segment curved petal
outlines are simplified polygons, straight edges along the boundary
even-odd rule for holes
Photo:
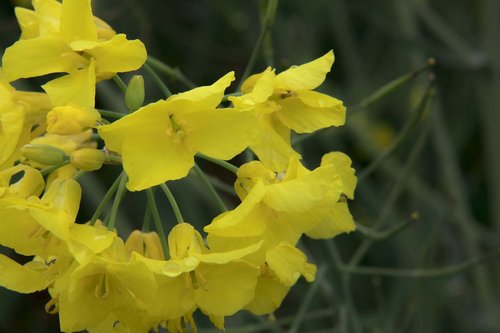
[[[225,89],[230,86],[231,82],[235,80],[234,72],[229,72],[210,86],[203,86],[192,89],[188,91],[171,96],[168,100],[171,109],[177,114],[184,114],[198,111],[215,109],[220,104],[223,97]]]
[[[321,160],[321,166],[327,165],[331,165],[334,167],[335,173],[339,175],[342,180],[343,184],[343,188],[342,192],[346,194],[349,198],[354,199],[354,191],[356,186],[357,180],[355,174],[355,170],[351,166],[352,163],[350,158],[345,154],[341,152],[331,152],[324,155]]]
[[[29,267],[21,265],[0,253],[0,286],[21,293],[31,293],[45,289],[52,282],[44,277],[44,274],[39,271],[31,269]]]
[[[265,230],[267,228],[266,223],[265,211],[260,207],[260,202],[265,193],[265,189],[262,182],[258,182],[247,195],[240,205],[233,210],[224,213],[215,218],[210,224],[204,227],[205,232],[220,236],[233,237],[241,237],[246,236],[248,237],[261,235]]]
[[[345,122],[345,114],[346,110],[341,101],[327,95],[312,91],[303,91],[294,96],[280,100],[281,110],[277,111],[276,115],[284,125],[298,133],[310,133],[322,128],[333,126],[342,126]]]
[[[240,310],[251,301],[254,296],[256,284],[260,269],[243,262],[232,262],[224,265],[217,265],[203,264],[198,267],[196,274],[203,278],[202,287],[194,290],[197,305],[205,312],[215,315],[222,316],[231,315]]]
[[[334,56],[333,51],[330,51],[321,57],[302,65],[293,67],[277,75],[275,81],[275,88],[291,91],[302,90],[312,90],[318,87],[325,79],[327,73],[329,72],[334,61]]]
[[[27,78],[46,75],[51,73],[68,72],[88,65],[88,61],[72,50],[60,37],[54,36],[47,36],[38,38],[18,41],[10,47],[6,49],[2,59],[3,69],[8,80],[13,81],[22,78]]]
[[[64,106],[68,104],[74,104],[83,107],[93,108],[95,103],[95,89],[96,81],[94,60],[92,59],[88,67],[75,71],[65,76],[53,80],[42,86],[42,88],[46,91],[54,106]]]
[[[255,292],[254,299],[250,303],[245,306],[245,309],[256,315],[260,315],[269,314],[275,311],[281,304],[291,287],[283,285],[275,275],[264,275],[259,277]]]
[[[61,9],[61,15],[60,32],[66,42],[69,43],[75,40],[97,40],[97,33],[91,6],[91,0],[64,0]]]
[[[186,114],[184,118],[192,131],[186,135],[190,144],[196,151],[218,159],[228,160],[240,153],[255,139],[258,133],[258,122],[253,112],[238,111],[235,109],[216,109]]]
[[[353,218],[349,211],[347,203],[343,202],[338,202],[329,210],[328,214],[325,218],[322,223],[306,233],[307,236],[314,239],[325,239],[332,238],[341,233],[354,231],[356,228]]]
[[[98,74],[125,72],[136,70],[142,66],[146,60],[147,54],[144,44],[138,40],[128,40],[124,34],[118,34],[108,41],[103,42],[90,49],[86,49],[85,52],[93,56],[96,61],[96,70]]]
[[[311,264],[307,263],[307,258],[303,252],[296,248],[286,243],[282,243],[267,252],[266,256],[266,260],[269,267],[276,275],[284,285],[289,286],[293,286],[302,274],[308,282],[312,282],[314,280],[316,272],[316,266]]]

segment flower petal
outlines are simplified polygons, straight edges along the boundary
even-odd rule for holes
[[[22,78],[27,78],[46,75],[51,73],[68,72],[88,65],[88,61],[75,52],[59,37],[53,35],[38,38],[18,41],[10,47],[6,49],[2,59],[3,65],[3,69],[8,80],[13,81]]]
[[[97,40],[97,33],[91,6],[91,0],[64,0],[61,9],[61,15],[60,32],[66,42],[69,43],[75,40]]]
[[[89,49],[86,49],[85,52],[93,56],[96,61],[96,70],[99,74],[125,72],[136,70],[142,66],[146,60],[147,54],[144,44],[138,40],[128,40],[124,34],[118,34],[108,41],[103,42]]]
[[[321,57],[302,65],[293,67],[277,75],[275,81],[275,86],[277,89],[281,89],[289,91],[304,90],[312,90],[318,87],[325,79],[327,73],[329,72],[334,61],[334,56],[333,51],[330,51]]]
[[[310,133],[322,128],[333,126],[342,126],[345,122],[345,112],[346,110],[341,101],[327,95],[312,91],[302,91],[291,97],[285,98],[279,102],[282,107],[276,114],[277,116],[284,125],[298,133]]]
[[[189,125],[191,132],[187,134],[189,144],[197,151],[217,159],[229,160],[244,150],[256,137],[258,133],[258,125],[257,120],[253,112],[239,111],[235,109],[217,109],[197,112],[184,115],[184,119]]]
[[[322,223],[306,233],[307,236],[314,239],[325,239],[332,238],[341,233],[354,231],[356,228],[353,218],[349,211],[347,203],[343,202],[338,202],[329,210],[328,214],[325,218]]]
[[[49,96],[54,106],[64,106],[68,104],[74,104],[83,107],[93,108],[95,103],[95,87],[96,83],[95,68],[95,63],[92,58],[88,67],[75,71],[65,76],[53,80],[42,86]]]
[[[217,265],[203,264],[198,267],[196,274],[200,276],[205,280],[202,288],[195,289],[195,298],[198,305],[203,311],[214,315],[225,316],[231,315],[242,309],[245,305],[251,301],[254,296],[257,278],[261,270],[254,266],[241,262],[232,262],[224,265]]]

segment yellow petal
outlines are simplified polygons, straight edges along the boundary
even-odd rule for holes
[[[201,262],[209,264],[225,264],[236,260],[241,259],[246,256],[259,250],[262,245],[263,241],[258,242],[253,244],[252,245],[225,252],[214,252],[203,254],[197,256],[200,261]]]
[[[322,128],[333,126],[342,126],[345,122],[345,112],[346,110],[341,101],[326,95],[312,91],[303,91],[294,96],[283,99],[279,102],[282,107],[276,114],[276,115],[284,125],[298,133],[310,133]]]
[[[102,42],[93,48],[87,49],[84,51],[94,57],[96,61],[96,71],[101,74],[106,73],[113,73],[133,71],[138,69],[143,65],[146,60],[147,54],[144,44],[138,40],[128,40],[124,34],[118,34],[108,41]]]
[[[258,133],[258,124],[255,115],[251,112],[241,112],[234,109],[214,109],[216,110],[201,111],[184,115],[184,119],[189,125],[192,132],[188,134],[189,144],[197,151],[212,157],[225,160],[229,160],[244,150],[256,137]]]
[[[60,28],[61,34],[66,42],[69,43],[75,40],[97,40],[97,33],[91,6],[91,0],[64,0],[62,4],[61,13],[61,19]]]
[[[214,265],[204,264],[199,266],[197,270],[197,274],[203,277],[205,281],[202,287],[195,289],[195,298],[197,304],[204,312],[220,316],[226,316],[231,315],[242,309],[245,305],[251,301],[254,296],[255,289],[260,269],[243,262],[232,262],[224,265]]]
[[[56,36],[47,36],[39,38],[19,41],[6,49],[2,60],[6,77],[10,82],[22,78],[27,78],[45,75],[50,73],[69,72],[77,68],[83,67],[87,65],[88,61],[76,53],[60,38]]]
[[[322,223],[317,226],[313,229],[308,231],[306,235],[314,239],[325,239],[332,238],[341,233],[354,231],[356,227],[351,214],[350,214],[347,203],[343,202],[338,202],[329,210],[328,214],[324,219]]]
[[[174,226],[170,232],[168,236],[168,240],[169,252],[172,259],[180,259],[185,258],[188,254],[190,247],[192,247],[196,240],[195,229],[191,224],[187,223],[182,223]]]
[[[321,160],[321,166],[328,165],[332,165],[334,168],[334,172],[339,175],[342,180],[343,184],[343,188],[342,192],[346,194],[349,198],[354,199],[354,191],[356,186],[357,180],[355,174],[355,170],[351,166],[351,159],[345,154],[341,152],[331,152],[324,155]]]
[[[307,258],[303,252],[296,248],[286,243],[283,243],[268,251],[266,255],[266,259],[270,269],[274,272],[281,282],[287,286],[293,286],[302,274],[308,282],[312,282],[314,280],[316,272],[316,266],[307,263]]]
[[[38,18],[39,24],[39,36],[44,36],[52,34],[59,34],[60,30],[61,3],[56,0],[33,0],[32,3]]]
[[[273,94],[274,88],[274,82],[275,74],[273,70],[269,67],[261,74],[252,76],[245,81],[241,89],[241,91],[246,93],[242,96],[234,97],[236,96],[229,97],[229,99],[233,104],[237,108],[242,108],[265,102]]]
[[[258,156],[259,160],[268,168],[276,172],[284,172],[288,165],[290,158],[300,158],[300,155],[294,151],[290,144],[290,133],[289,129],[271,115],[265,115],[260,121],[261,133],[258,138],[250,147],[254,153]]]
[[[25,123],[25,114],[21,108],[17,107],[4,113],[0,113],[0,166],[2,165],[13,157],[17,159],[19,155],[19,147],[22,142],[23,132],[29,132],[29,128],[26,128]]]
[[[328,53],[317,59],[302,65],[293,67],[277,75],[275,81],[275,88],[291,91],[302,90],[312,90],[318,87],[325,79],[327,73],[329,72],[334,61],[334,56],[333,51],[329,51]]]
[[[93,108],[95,103],[95,89],[96,81],[94,60],[92,59],[90,62],[89,66],[73,72],[65,76],[53,80],[42,86],[42,88],[46,91],[54,106],[64,106],[68,104],[74,104],[83,107]]]
[[[335,180],[333,172],[333,168],[323,167],[316,169],[303,177],[279,183],[269,185],[263,200],[265,204],[278,211],[293,212],[307,211],[313,205],[324,198],[327,191]]]
[[[130,178],[126,188],[132,191],[142,190],[169,180],[179,179],[186,176],[194,163],[194,152],[182,141],[177,138],[170,123],[165,100],[148,105],[125,117],[109,125],[98,127],[99,133],[103,138],[108,149],[122,153],[124,168]]]
[[[259,205],[265,193],[265,189],[262,182],[258,182],[252,189],[242,203],[233,210],[224,213],[215,218],[210,224],[204,227],[205,232],[220,236],[233,237],[239,237],[246,236],[248,237],[261,235],[266,230],[266,219],[265,212]]]
[[[175,143],[163,132],[155,131],[152,130],[146,133],[144,132],[137,137],[128,138],[124,141],[123,156],[123,162],[124,168],[129,178],[127,188],[131,191],[139,191],[160,184],[169,180],[175,180],[185,177],[194,164],[194,154],[189,148],[184,145]]]
[[[39,21],[37,16],[35,12],[31,10],[21,7],[15,7],[15,14],[18,22],[21,29],[21,35],[20,39],[29,39],[34,38],[39,36]]]
[[[26,266],[21,265],[0,253],[0,285],[8,289],[21,293],[31,293],[45,289],[52,282],[46,279],[41,271],[33,270]]]
[[[234,72],[229,72],[210,86],[206,86],[198,87],[188,91],[174,95],[168,99],[168,103],[172,103],[170,107],[175,113],[182,114],[204,110],[208,110],[215,109],[220,103],[224,95],[224,91],[231,83],[235,79]]]
[[[254,299],[250,303],[245,306],[245,309],[256,315],[270,314],[280,307],[283,300],[288,293],[291,287],[283,285],[275,275],[262,275],[259,279],[256,287]]]

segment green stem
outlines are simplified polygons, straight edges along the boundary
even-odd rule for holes
[[[370,275],[377,275],[395,277],[420,278],[433,278],[442,277],[459,273],[471,268],[485,263],[492,260],[497,259],[500,254],[500,247],[486,254],[463,262],[458,264],[446,266],[434,269],[398,269],[378,267],[348,266],[342,268],[344,272],[351,274]]]
[[[113,230],[115,226],[119,206],[121,202],[126,191],[126,187],[125,186],[128,179],[128,178],[125,172],[123,172],[116,192],[114,201],[112,206],[110,215],[108,225],[107,224],[109,230]]]
[[[374,229],[378,229],[387,217],[396,201],[399,197],[403,189],[405,184],[407,184],[407,180],[425,143],[429,132],[429,121],[427,120],[411,152],[406,165],[403,171],[392,188],[377,219],[374,224]],[[370,239],[364,239],[360,246],[356,250],[349,263],[350,267],[356,265],[362,258],[371,246],[374,241]]]
[[[373,172],[376,168],[392,154],[401,144],[408,136],[415,127],[425,110],[427,110],[429,98],[434,94],[433,83],[431,83],[427,89],[425,94],[415,112],[408,119],[401,130],[396,137],[386,149],[382,152],[364,169],[359,173],[358,178],[358,182],[360,182]]]
[[[113,76],[113,80],[122,91],[123,92],[125,93],[127,88],[127,86],[118,74],[117,74]]]
[[[221,160],[207,156],[201,153],[198,153],[196,156],[198,157],[209,161],[220,166],[233,173],[236,174],[238,170],[238,167],[226,161],[222,160]]]
[[[228,101],[229,99],[229,97],[236,96],[241,96],[242,94],[243,93],[239,91],[237,92],[226,94],[225,94],[222,100],[224,102]]]
[[[317,274],[316,279],[312,285],[310,286],[308,291],[302,301],[300,307],[292,324],[287,333],[295,333],[299,332],[300,326],[304,320],[304,318],[311,303],[318,290],[318,289],[322,282],[325,276],[326,271],[324,267],[320,267]]]
[[[187,88],[192,89],[196,87],[196,85],[183,74],[178,68],[174,68],[155,58],[149,55],[147,59],[147,64],[170,77],[175,80],[177,80],[185,85]]]
[[[171,97],[172,93],[155,71],[147,62],[143,66],[146,71],[152,76],[155,82],[166,98]]]
[[[381,100],[393,92],[401,87],[406,83],[417,77],[435,65],[435,58],[429,58],[425,64],[421,67],[408,73],[401,76],[389,82],[358,103],[354,106],[349,109],[351,114],[362,109],[369,107]]]
[[[361,232],[364,236],[373,240],[379,241],[387,239],[395,235],[413,224],[415,220],[413,217],[400,223],[384,231],[379,231],[357,224],[357,230]]]
[[[168,247],[167,241],[158,210],[154,196],[154,194],[151,188],[150,188],[146,190],[146,192],[148,200],[148,206],[151,212],[155,225],[157,231],[162,245],[165,257],[165,258],[169,258]]]
[[[216,191],[205,174],[197,164],[195,164],[194,167],[195,172],[199,178],[209,191],[217,204],[219,208],[222,212],[224,212],[228,210],[221,198]]]
[[[73,179],[75,180],[79,180],[85,173],[87,171],[80,170],[79,171],[74,174],[76,175],[73,175]]]
[[[57,165],[48,167],[43,169],[40,171],[43,177],[44,176],[49,175],[49,174],[62,167],[70,163],[70,160],[68,159]]]
[[[166,196],[172,208],[178,224],[184,223],[184,219],[179,208],[178,204],[169,188],[168,187],[165,183],[161,183],[163,184],[160,184],[160,187]]]
[[[116,179],[103,198],[96,209],[89,223],[89,224],[93,226],[96,222],[97,220],[100,216],[106,205],[109,201],[116,191],[120,182],[121,179],[124,174],[124,172],[122,172]]]
[[[269,0],[265,15],[266,15],[262,22],[261,30],[259,36],[253,49],[248,63],[242,75],[237,88],[237,91],[240,91],[243,83],[249,76],[255,65],[258,56],[260,52],[264,41],[272,26],[274,19],[278,2],[278,0]]]
[[[118,119],[122,118],[122,117],[126,116],[126,114],[114,111],[105,110],[101,109],[95,109],[103,116]]]

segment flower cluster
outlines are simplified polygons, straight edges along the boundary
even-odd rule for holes
[[[33,0],[33,10],[17,8],[16,15],[22,31],[20,40],[5,50],[0,71],[0,244],[30,258],[29,262],[22,264],[0,253],[0,285],[24,294],[48,289],[47,312],[59,315],[61,331],[118,332],[146,332],[161,326],[173,333],[196,329],[192,314],[197,310],[207,315],[216,327],[223,329],[225,317],[244,309],[258,315],[274,312],[300,277],[313,282],[317,268],[296,245],[303,235],[316,239],[328,238],[356,229],[346,203],[353,198],[356,180],[349,157],[338,151],[323,156],[320,166],[313,170],[304,167],[290,142],[291,132],[310,133],[323,128],[343,125],[346,111],[341,101],[313,90],[323,82],[334,61],[332,50],[314,61],[277,73],[271,67],[245,80],[239,92],[225,99],[225,91],[236,78],[231,71],[211,85],[199,87],[140,107],[110,123],[95,107],[96,84],[120,73],[140,69],[147,57],[144,45],[138,40],[130,40],[93,15],[90,0]],[[215,161],[228,161],[246,150],[259,158],[237,167],[234,188],[241,202],[233,209],[222,213],[204,227],[205,237],[190,224],[181,220],[164,236],[162,226],[157,226],[157,232],[135,230],[123,240],[112,223],[93,219],[86,223],[76,223],[82,191],[78,181],[80,173],[99,169],[106,163],[122,163],[129,191],[140,191],[186,177],[195,164],[194,156],[200,156]],[[41,87],[45,93],[15,90],[11,82],[32,77],[52,78]]]

